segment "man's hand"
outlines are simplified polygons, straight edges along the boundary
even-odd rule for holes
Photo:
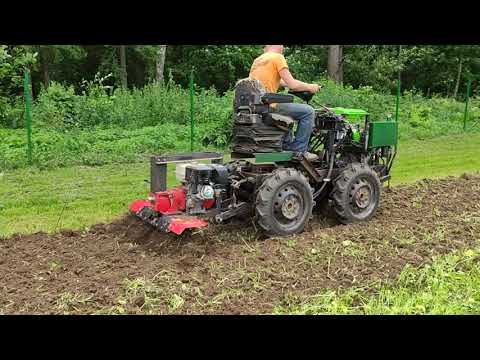
[[[315,94],[320,91],[321,87],[320,85],[316,84],[309,84],[309,92],[310,92],[314,94]]]

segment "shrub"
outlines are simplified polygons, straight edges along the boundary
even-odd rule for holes
[[[137,161],[153,153],[189,151],[190,147],[190,92],[169,81],[164,85],[151,84],[139,89],[116,89],[103,85],[106,78],[98,76],[92,81],[83,83],[81,94],[76,94],[74,88],[53,82],[47,90],[42,90],[32,109],[34,136],[34,161],[38,167],[49,167],[73,165],[99,165],[107,163]],[[400,139],[414,138],[422,139],[463,132],[464,104],[451,99],[435,97],[427,99],[415,91],[405,91],[401,99],[399,130]],[[233,91],[227,91],[224,96],[219,96],[215,89],[205,89],[195,88],[195,144],[198,149],[205,147],[225,149],[231,142]],[[312,104],[317,107],[321,105],[361,108],[370,112],[372,120],[382,120],[395,113],[396,96],[389,94],[381,94],[368,87],[354,89],[350,86],[340,86],[324,79],[319,80],[325,87],[313,99]],[[0,129],[0,169],[9,169],[26,166],[25,155],[25,130],[4,130]],[[13,122],[23,126],[23,104],[20,98],[14,105],[0,97],[0,124],[4,127],[12,127]],[[471,102],[470,119],[480,117],[479,99],[473,98]]]

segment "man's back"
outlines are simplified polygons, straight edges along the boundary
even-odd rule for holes
[[[280,84],[281,77],[279,72],[283,69],[288,68],[287,63],[283,55],[278,53],[272,52],[267,52],[256,58],[251,68],[250,75],[251,78],[258,80],[264,85],[268,92],[275,93],[278,91]]]

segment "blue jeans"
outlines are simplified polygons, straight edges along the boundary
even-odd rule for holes
[[[284,115],[292,117],[294,120],[298,121],[297,131],[296,132],[294,141],[292,141],[293,134],[291,129],[285,136],[283,142],[283,150],[298,152],[302,153],[308,151],[310,138],[313,130],[315,117],[315,110],[310,106],[305,104],[291,103],[281,103],[276,105],[275,112]]]

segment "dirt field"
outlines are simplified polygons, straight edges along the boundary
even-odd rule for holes
[[[111,224],[94,226],[89,232],[64,232],[54,235],[18,235],[0,241],[0,313],[33,314],[173,313],[194,314],[248,314],[269,313],[278,304],[293,304],[321,291],[370,284],[374,281],[394,279],[407,263],[418,266],[428,263],[433,256],[474,245],[480,238],[480,176],[465,175],[461,177],[435,181],[425,180],[412,185],[384,190],[381,206],[375,218],[368,223],[340,226],[316,213],[306,232],[295,237],[263,240],[251,224],[240,223],[220,226],[178,238],[159,234],[129,216]]]

